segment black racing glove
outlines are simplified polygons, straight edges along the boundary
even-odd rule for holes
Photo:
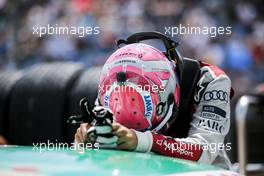
[[[99,147],[106,148],[115,148],[117,145],[117,140],[118,140],[117,136],[112,133],[113,114],[112,113],[110,110],[101,106],[98,106],[94,108],[94,111],[96,115],[97,119],[91,128],[88,129],[87,134],[88,140],[90,140],[94,142],[95,143],[99,143]]]
[[[99,143],[99,147],[106,148],[114,148],[117,146],[117,142],[118,138],[112,133],[113,113],[108,109],[101,106],[97,106],[92,110],[87,99],[85,98],[84,98],[80,100],[81,115],[78,115],[72,116],[68,119],[68,123],[88,123],[93,126],[91,127],[87,130],[87,138],[86,142]]]

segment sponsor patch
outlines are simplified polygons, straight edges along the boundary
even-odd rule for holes
[[[193,157],[193,155],[194,155],[192,151],[189,151],[184,148],[184,146],[182,149],[181,143],[175,142],[170,142],[171,138],[165,138],[162,142],[163,147],[164,145],[164,150],[167,150],[171,152],[172,154],[176,152],[177,153],[180,155],[184,155],[186,156]]]
[[[126,59],[122,60],[119,60],[114,63],[114,64],[118,64],[131,63],[136,63],[136,61],[135,60],[131,60]]]
[[[200,127],[204,127],[202,128],[205,129],[209,131],[217,132],[222,134],[225,130],[225,128],[223,122],[215,121],[217,120],[205,119],[200,119],[198,123],[199,128]]]
[[[211,90],[213,91],[208,91],[203,94],[203,101],[207,101],[206,102],[213,100],[220,100],[218,101],[228,102],[229,98],[228,93],[226,91],[220,90]]]
[[[110,96],[106,95],[104,97],[104,105],[105,107],[109,107],[109,97]]]
[[[208,105],[204,105],[202,108],[201,117],[214,120],[219,121],[223,120],[222,119],[222,118],[226,118],[226,112],[220,108],[215,106]]]
[[[153,110],[153,105],[152,100],[150,95],[145,95],[143,96],[145,108],[145,112],[144,116],[148,119],[151,119]]]
[[[142,58],[143,56],[143,54],[139,53],[141,54],[129,52],[123,52],[125,53],[121,53],[115,56],[115,58],[124,57],[131,57]]]
[[[226,117],[226,111],[218,107],[210,105],[205,105],[202,107],[202,111],[200,115],[202,117],[196,122],[198,127],[201,127],[206,130],[214,132],[217,132],[221,134],[225,132],[226,125],[228,121],[228,120]]]

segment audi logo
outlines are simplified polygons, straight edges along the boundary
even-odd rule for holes
[[[224,91],[220,90],[212,90],[214,91],[209,91],[205,92],[203,97],[204,101],[217,100],[228,102],[229,96],[228,98],[228,93]]]

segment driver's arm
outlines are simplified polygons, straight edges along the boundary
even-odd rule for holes
[[[195,109],[195,113],[193,114],[193,118],[189,132],[188,137],[184,138],[174,138],[160,134],[148,131],[143,133],[141,132],[136,132],[138,140],[137,151],[152,151],[163,155],[196,161],[204,163],[212,163],[220,152],[219,150],[223,150],[224,139],[229,130],[230,124],[230,98],[231,82],[229,78],[224,74],[219,75],[214,77],[214,79],[208,84],[203,92],[200,96],[200,100]],[[210,146],[215,146],[218,145],[214,150],[210,150]],[[217,98],[217,96],[226,96],[227,97],[221,97]],[[216,95],[218,91],[218,95]]]

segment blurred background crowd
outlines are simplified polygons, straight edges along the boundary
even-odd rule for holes
[[[116,48],[114,44],[114,40],[125,37],[133,33],[141,31],[151,31],[155,30],[164,33],[164,28],[170,26],[177,26],[180,24],[202,26],[232,26],[232,35],[221,35],[216,37],[212,37],[204,35],[179,35],[174,38],[182,44],[178,47],[183,56],[205,61],[219,66],[225,70],[231,78],[234,89],[238,94],[247,91],[252,91],[256,85],[264,81],[264,1],[258,0],[247,1],[237,0],[233,1],[223,0],[204,0],[200,1],[196,0],[185,0],[187,1],[176,0],[96,0],[0,0],[0,70],[21,69],[26,69],[35,64],[42,62],[65,61],[73,61],[83,63],[86,67],[90,67],[94,65],[101,65]],[[100,26],[100,35],[88,35],[82,38],[75,36],[49,35],[39,37],[33,35],[33,26],[46,24],[64,26]]]

